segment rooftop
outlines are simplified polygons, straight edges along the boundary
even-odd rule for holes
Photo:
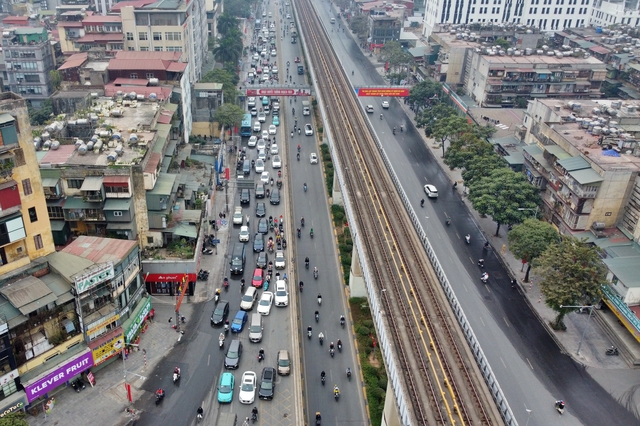
[[[80,236],[61,251],[64,253],[71,254],[91,261],[97,264],[112,262],[116,264],[125,258],[137,245],[137,241],[85,236]]]
[[[494,69],[502,65],[506,67],[513,66],[524,66],[535,69],[545,69],[551,67],[558,67],[560,64],[569,67],[579,65],[590,65],[597,69],[605,69],[606,64],[594,57],[578,57],[566,56],[560,57],[534,54],[525,56],[515,56],[483,55],[490,63],[490,68]]]

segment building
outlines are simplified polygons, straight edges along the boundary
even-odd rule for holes
[[[368,19],[369,27],[369,41],[372,48],[382,48],[387,41],[399,41],[402,19],[385,13],[375,14],[370,14]]]
[[[27,108],[25,100],[13,93],[0,93],[0,276],[28,265],[30,261],[54,252],[53,238],[50,224],[46,215],[47,208],[41,179],[37,169],[37,159],[32,137]]]
[[[43,27],[20,27],[3,31],[2,43],[4,54],[8,81],[6,83],[11,91],[18,94],[28,100],[33,107],[38,108],[54,91],[49,72],[55,69],[54,57],[51,43],[48,39],[48,31]]]

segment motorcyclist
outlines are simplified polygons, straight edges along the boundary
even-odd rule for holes
[[[180,375],[180,369],[176,366],[174,369],[174,374]]]
[[[318,274],[318,268],[316,267],[314,267],[314,269],[313,273],[316,278],[317,278]]]
[[[230,320],[226,319],[224,325],[224,331],[227,332],[228,332],[230,327],[229,321]]]
[[[244,288],[245,284],[245,280],[243,277],[240,282],[241,284],[241,292]]]
[[[300,152],[301,150],[301,146],[299,143],[297,146],[297,151]]]
[[[305,221],[304,217],[301,217],[301,226],[304,227]]]
[[[341,348],[342,347],[342,343],[340,339],[338,341],[337,339],[337,344],[338,348]]]
[[[341,315],[340,318],[340,323],[343,327],[344,325],[346,320],[345,319],[344,315]]]
[[[394,126],[393,131],[394,136],[396,132],[396,127]]]
[[[321,304],[322,300],[322,297],[320,293],[319,293],[317,297],[318,303],[319,304]]]
[[[223,332],[221,332],[219,336],[219,341],[223,341],[225,340],[225,336]]]
[[[198,407],[197,412],[197,417],[200,419],[202,419],[203,415],[203,409],[202,407]]]
[[[298,151],[297,156],[297,160],[300,160],[300,154]]]
[[[333,349],[334,349],[334,343],[332,342],[330,342],[330,350]]]
[[[156,392],[156,394],[155,392],[157,398],[160,398],[164,397],[164,390],[162,388],[158,388]]]
[[[337,385],[334,385],[334,395],[339,395],[340,393],[340,391]]]
[[[555,406],[560,409],[564,409],[565,408],[565,404],[563,400],[559,400],[555,402]]]
[[[305,257],[305,265],[307,269],[309,266],[309,257]]]
[[[300,291],[302,291],[304,285],[303,281],[300,281],[299,284]]]
[[[425,200],[423,199],[421,199],[420,204],[422,208],[424,205]]]
[[[326,375],[324,370],[322,372],[321,370],[320,376],[321,374],[321,379],[324,380]]]
[[[314,231],[313,233],[313,228],[311,228],[310,231],[310,236],[313,237]]]
[[[352,373],[350,368],[348,367],[347,366],[346,373],[347,377],[351,377],[351,375]]]
[[[310,326],[308,326],[307,329],[308,336],[311,337],[312,329],[312,327]]]
[[[381,112],[380,117],[381,121],[383,119],[383,115]]]
[[[256,416],[257,418],[258,413],[258,411],[257,407],[253,407],[251,414],[252,412],[252,416]]]
[[[317,323],[319,320],[319,311],[316,310],[315,313],[315,317]]]
[[[306,182],[304,183],[303,184],[303,188],[306,193],[307,190],[307,186]]]
[[[354,70],[352,70],[352,77],[354,74]]]
[[[481,280],[486,282],[488,280],[489,276],[487,272],[484,272],[481,277]]]
[[[301,229],[299,228],[297,228],[297,235],[300,239],[301,235]]]
[[[324,339],[324,335],[321,331],[318,336],[320,343],[322,343]]]

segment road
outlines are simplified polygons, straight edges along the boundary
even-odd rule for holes
[[[397,100],[391,100],[391,107],[387,111],[381,108],[382,99],[363,98],[360,103],[374,105],[374,113],[368,116],[406,192],[415,194],[414,207],[421,217],[421,222],[480,342],[517,419],[521,424],[538,425],[561,424],[636,424],[637,420],[628,409],[619,404],[583,367],[561,352],[558,347],[518,292],[510,288],[508,275],[492,252],[483,252],[483,236],[445,174],[441,172],[436,161],[407,117]],[[334,15],[328,2],[315,3],[345,71],[355,70],[355,75],[351,78],[354,86],[385,84],[371,63],[363,54],[350,36],[329,23],[330,17]],[[486,259],[485,268],[491,276],[488,286],[479,281],[480,269],[475,262],[481,257]],[[427,199],[421,187],[427,183],[434,184],[440,191],[439,199]],[[561,398],[567,401],[567,410],[560,419],[553,409],[553,401]],[[445,213],[454,219],[449,227],[445,225]],[[463,239],[466,234],[471,234],[471,244],[467,245]],[[426,200],[424,208],[419,208],[422,197]],[[391,133],[394,126],[398,129],[395,136]],[[527,409],[535,413],[530,419]],[[398,131],[403,123],[405,132]],[[381,112],[384,116],[383,120],[378,119]]]

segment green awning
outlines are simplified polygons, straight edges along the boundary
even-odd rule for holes
[[[83,201],[81,197],[70,197],[66,199],[62,210],[79,209],[102,209],[102,203],[91,202],[87,202]]]
[[[59,178],[43,178],[42,181],[42,186],[45,187],[54,187],[58,184],[59,180]]]
[[[65,226],[67,222],[63,220],[51,220],[50,222],[52,231],[55,232],[63,231]]]
[[[106,200],[104,205],[103,210],[108,211],[120,211],[129,210],[131,205],[131,199],[127,198],[119,199],[110,198]]]
[[[604,179],[593,169],[589,168],[589,169],[578,170],[570,172],[569,175],[577,181],[580,185],[585,185],[602,182]]]
[[[590,164],[582,157],[571,157],[563,159],[557,161],[558,164],[568,171],[572,171],[585,169],[590,168]]]
[[[179,223],[172,231],[173,234],[182,237],[196,239],[197,237],[197,229],[195,225]]]
[[[563,148],[557,145],[549,145],[551,146],[546,146],[544,147],[546,151],[552,154],[557,158],[560,160],[561,159],[570,158],[571,156],[570,154],[566,152]]]

